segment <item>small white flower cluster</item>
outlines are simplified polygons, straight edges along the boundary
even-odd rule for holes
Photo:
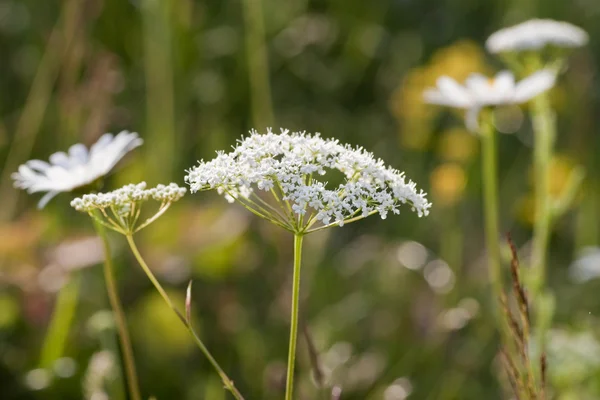
[[[152,199],[162,203],[171,203],[176,201],[183,197],[186,192],[185,188],[180,187],[174,183],[165,186],[161,184],[154,188],[146,189],[146,183],[142,182],[138,184],[130,184],[109,193],[87,194],[82,197],[73,199],[70,205],[78,211],[85,212],[91,212],[97,209],[104,209],[112,207],[118,210],[122,210],[127,208],[133,203],[146,201]]]
[[[492,53],[500,53],[512,51],[518,51],[539,50],[549,45],[551,46],[571,48],[580,47],[586,44],[589,39],[588,34],[582,29],[566,22],[557,21],[549,19],[532,19],[514,26],[502,29],[491,35],[486,42],[486,48]]]
[[[298,216],[314,217],[325,225],[333,222],[342,226],[345,220],[359,216],[367,216],[376,212],[384,219],[390,211],[397,215],[399,204],[409,203],[419,216],[427,215],[431,204],[427,202],[426,195],[423,191],[417,192],[416,183],[406,180],[404,173],[386,166],[382,160],[375,159],[372,154],[362,149],[340,144],[337,140],[321,138],[318,134],[311,135],[304,132],[294,133],[282,129],[280,134],[275,134],[269,129],[266,135],[252,130],[250,136],[245,138],[229,153],[218,152],[216,158],[208,162],[201,161],[199,165],[189,170],[185,179],[193,192],[204,190],[217,189],[220,193],[242,200],[250,195],[255,187],[259,190],[280,193],[283,200],[290,204],[294,214]],[[332,170],[338,170],[344,174],[345,180],[336,187],[330,188],[326,182],[318,180]]]

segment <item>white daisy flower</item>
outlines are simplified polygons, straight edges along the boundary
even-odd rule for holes
[[[126,153],[141,145],[144,141],[135,133],[123,131],[114,136],[108,133],[103,135],[89,150],[82,144],[76,144],[70,147],[68,153],[58,152],[51,155],[48,162],[37,160],[31,160],[19,167],[18,172],[12,174],[15,187],[27,190],[28,193],[47,192],[38,203],[38,208],[43,208],[53,197],[62,192],[69,192],[75,189],[89,184],[108,173]]]
[[[516,83],[513,73],[506,71],[499,72],[494,79],[490,79],[480,74],[471,74],[463,86],[450,77],[444,76],[437,79],[437,88],[424,91],[424,100],[428,103],[458,108],[467,110],[466,119],[466,126],[473,131],[478,131],[478,116],[481,109],[485,107],[525,103],[541,93],[548,90],[555,85],[556,75],[550,68],[539,71]]]
[[[419,216],[427,215],[431,204],[427,202],[426,194],[417,190],[415,183],[406,179],[404,173],[387,166],[364,149],[340,144],[337,140],[321,138],[318,134],[294,133],[282,129],[280,134],[275,134],[269,129],[266,135],[252,130],[250,136],[241,140],[231,153],[218,152],[216,158],[208,162],[201,161],[199,165],[189,170],[185,180],[190,186],[192,192],[215,189],[230,201],[237,201],[256,214],[284,228],[297,233],[307,233],[333,225],[340,226],[376,213],[385,218],[390,213],[398,214],[401,204],[408,203]],[[269,193],[271,201],[267,201],[257,193]],[[333,184],[328,184],[327,180],[335,177],[337,181]],[[336,169],[342,176],[335,176]],[[320,227],[311,229],[316,224]]]
[[[486,47],[491,53],[514,52],[533,50],[539,50],[547,46],[551,46],[569,48],[574,48],[584,46],[589,40],[588,34],[582,29],[566,22],[562,22],[549,19],[532,19],[517,25],[499,30],[490,36],[486,42]]]

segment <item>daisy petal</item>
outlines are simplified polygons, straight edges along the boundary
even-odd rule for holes
[[[437,85],[441,94],[448,98],[451,103],[454,107],[463,108],[469,108],[472,104],[472,100],[467,89],[451,78],[446,76],[443,76],[437,79]]]
[[[26,164],[32,169],[38,172],[42,172],[43,173],[46,169],[50,168],[50,164],[44,161],[33,159],[35,160],[29,160]]]
[[[56,196],[59,192],[53,191],[49,191],[42,197],[38,203],[37,208],[40,209],[44,208],[50,200]]]
[[[522,80],[516,86],[513,101],[519,103],[527,102],[538,95],[550,89],[555,85],[556,75],[553,71],[546,69],[537,72]]]
[[[87,162],[88,158],[88,152],[86,147],[82,144],[75,144],[69,148],[69,154],[72,160],[73,161],[80,164]]]

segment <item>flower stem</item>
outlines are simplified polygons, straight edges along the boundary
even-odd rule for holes
[[[43,368],[51,368],[54,361],[63,356],[69,333],[77,306],[81,283],[81,275],[79,271],[74,271],[67,276],[68,281],[60,290],[57,297],[51,319],[44,341],[41,353],[40,366]]]
[[[285,400],[292,400],[293,396],[293,385],[295,362],[296,347],[297,339],[298,323],[299,305],[300,279],[301,259],[303,235],[296,233],[294,237],[294,255],[293,278],[292,300],[291,309],[291,320],[289,346],[288,356],[287,377],[286,385]]]
[[[132,234],[127,234],[126,237],[129,245],[135,257],[147,276],[161,296],[181,321],[192,336],[197,345],[221,378],[226,389],[228,389],[237,400],[244,400],[243,397],[234,385],[233,381],[229,378],[197,334],[196,333],[190,323],[179,310],[178,310],[152,272],[141,255],[133,239]]]
[[[140,388],[136,369],[134,356],[125,316],[118,293],[118,289],[116,283],[110,250],[105,228],[93,219],[95,228],[103,243],[105,257],[103,271],[110,304],[114,314],[120,343],[122,350],[123,361],[127,378],[128,387],[131,400],[141,400]]]
[[[482,148],[483,180],[482,179],[484,203],[485,227],[485,232],[491,283],[494,291],[494,295],[498,302],[503,292],[502,274],[501,265],[499,236],[498,197],[498,192],[496,134],[493,127],[490,113],[482,119],[482,130],[481,134]]]
[[[532,115],[535,139],[534,156],[535,196],[536,201],[531,264],[533,278],[531,282],[531,288],[534,298],[538,296],[543,288],[546,276],[546,259],[552,215],[551,202],[551,192],[550,169],[555,133],[555,117],[550,105],[549,94],[543,93],[535,98],[532,103],[533,108]]]

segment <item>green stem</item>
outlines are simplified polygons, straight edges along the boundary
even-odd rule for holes
[[[287,378],[285,400],[292,400],[293,396],[293,385],[295,362],[296,346],[297,342],[298,320],[299,309],[300,279],[301,259],[303,235],[296,233],[294,237],[294,255],[293,278],[292,300],[291,309],[291,320],[289,346],[287,373]]]
[[[69,332],[77,306],[81,283],[80,272],[76,271],[69,274],[67,283],[61,288],[57,298],[49,327],[45,337],[41,354],[40,366],[43,368],[50,368],[53,362],[63,355]]]
[[[496,300],[499,301],[503,290],[499,236],[498,197],[498,190],[496,136],[491,119],[491,114],[486,118],[482,118],[482,130],[481,134],[482,148],[483,180],[482,178],[484,203],[485,225],[485,233],[491,282]]]
[[[178,310],[152,272],[141,255],[133,239],[132,234],[127,234],[126,237],[129,245],[135,257],[149,279],[164,300],[174,312],[187,329],[202,352],[220,376],[225,386],[237,400],[244,400],[243,397],[234,385],[233,381],[229,378],[205,345],[196,333],[190,323],[179,310]]]
[[[532,115],[535,139],[534,154],[535,200],[536,201],[531,264],[533,278],[530,284],[534,299],[538,297],[544,285],[546,277],[547,262],[546,258],[552,217],[551,183],[550,170],[555,133],[555,117],[550,105],[549,94],[543,93],[535,98],[532,103],[533,108]]]
[[[130,396],[130,400],[141,400],[140,388],[136,369],[134,356],[124,311],[122,307],[114,274],[114,269],[110,252],[109,244],[104,226],[98,223],[93,219],[95,228],[103,243],[105,257],[103,269],[106,286],[110,304],[114,314],[120,343],[122,350],[123,362],[127,378],[128,388]]]
[[[258,128],[266,126],[272,126],[274,121],[269,74],[268,49],[265,32],[262,0],[245,0],[242,2],[244,8],[246,51],[247,55],[253,124]]]

